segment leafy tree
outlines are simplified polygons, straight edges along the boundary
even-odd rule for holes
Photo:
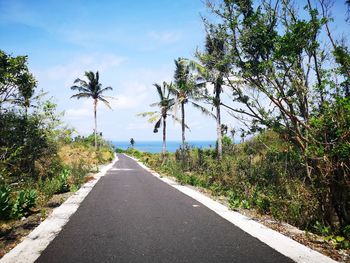
[[[112,87],[108,87],[102,88],[102,84],[99,81],[99,75],[98,70],[95,75],[92,71],[88,71],[84,73],[89,82],[78,78],[74,81],[74,84],[79,84],[71,86],[71,90],[76,90],[80,92],[70,97],[79,99],[82,98],[93,98],[94,124],[94,130],[95,140],[94,145],[96,150],[97,146],[97,105],[98,101],[102,102],[109,108],[111,108],[106,96],[102,95],[105,91],[112,90]]]
[[[16,106],[25,107],[26,110],[30,105],[30,100],[32,97],[37,83],[33,76],[29,71],[27,65],[27,56],[19,56],[15,57],[8,55],[4,52],[0,50],[0,113],[5,112],[12,108]]]
[[[166,152],[166,120],[168,116],[170,116],[176,119],[174,115],[168,112],[172,109],[175,103],[175,99],[170,97],[170,89],[172,89],[173,84],[171,83],[167,83],[164,81],[162,86],[156,83],[154,86],[156,89],[159,96],[159,102],[157,102],[150,105],[153,106],[157,106],[159,107],[159,111],[142,113],[139,115],[144,117],[148,116],[150,117],[149,121],[151,122],[155,122],[154,131],[154,133],[157,133],[159,128],[163,126],[163,138],[162,154],[163,160],[165,160]]]
[[[312,5],[308,0],[302,14],[290,1],[264,1],[258,6],[253,5],[252,1],[227,0],[218,5],[208,2],[209,9],[219,18],[219,22],[211,25],[224,37],[230,56],[230,72],[224,73],[225,84],[231,88],[234,104],[228,107],[235,116],[245,122],[251,133],[267,128],[275,130],[286,140],[292,142],[302,157],[306,171],[304,179],[318,197],[320,210],[324,215],[324,220],[335,228],[334,215],[338,216],[338,221],[342,226],[350,224],[350,186],[349,182],[350,162],[343,157],[350,154],[350,139],[349,134],[350,124],[348,119],[349,95],[350,58],[348,48],[345,43],[335,41],[329,26],[330,18],[325,1],[320,0],[318,7]],[[327,41],[332,48],[328,50],[324,48]]]
[[[5,183],[10,182],[17,182],[26,178],[37,178],[39,174],[38,166],[45,167],[47,170],[51,164],[51,160],[54,160],[57,152],[56,133],[56,129],[59,124],[59,118],[55,111],[56,105],[48,101],[42,101],[42,93],[38,96],[34,96],[36,85],[36,81],[28,69],[26,56],[13,57],[0,50],[0,173]]]

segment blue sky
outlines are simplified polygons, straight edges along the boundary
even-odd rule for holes
[[[128,140],[132,137],[138,140],[161,140],[161,134],[154,134],[152,127],[145,119],[135,116],[139,113],[152,110],[148,105],[158,100],[152,83],[172,80],[175,58],[180,57],[192,58],[197,47],[201,48],[204,38],[204,31],[200,16],[207,13],[202,0],[162,0],[132,1],[128,0],[104,1],[77,0],[63,1],[38,0],[34,1],[0,0],[0,48],[6,52],[15,55],[28,55],[30,69],[34,74],[39,83],[39,88],[49,93],[57,104],[59,111],[65,111],[64,121],[83,135],[91,133],[93,124],[92,102],[88,100],[74,100],[69,98],[73,93],[69,88],[76,77],[82,77],[86,70],[100,71],[102,85],[115,88],[108,95],[118,97],[112,103],[113,111],[108,110],[101,104],[98,109],[98,130],[103,132],[104,136],[113,140]],[[187,107],[188,122],[192,131],[187,133],[187,140],[215,140],[215,121],[204,117],[194,109]],[[179,140],[181,136],[180,126],[169,120],[168,135],[169,140]],[[335,6],[334,13],[345,13],[343,1]],[[224,122],[232,127],[238,125],[235,120],[224,116]]]

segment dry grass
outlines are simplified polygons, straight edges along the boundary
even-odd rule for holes
[[[86,166],[92,167],[96,167],[98,164],[98,160],[96,152],[90,147],[84,145],[78,144],[68,144],[60,147],[58,154],[59,157],[65,165],[69,166],[73,166],[73,165],[82,161],[83,160]]]

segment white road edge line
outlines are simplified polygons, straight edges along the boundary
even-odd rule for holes
[[[241,229],[247,233],[263,242],[280,253],[299,263],[332,263],[337,262],[330,258],[299,243],[290,238],[259,223],[237,212],[231,210],[227,207],[199,192],[165,177],[161,177],[158,173],[152,171],[152,170],[136,159],[128,155],[124,154],[126,156],[134,160],[143,168],[149,172],[155,177],[201,203],[213,211],[220,216]]]
[[[115,159],[109,164],[103,167],[100,172],[94,175],[94,179],[84,184],[75,194],[70,197],[60,206],[54,209],[51,215],[38,226],[19,244],[6,254],[0,260],[1,263],[31,263],[35,261],[49,244],[56,237],[63,227],[69,220],[70,216],[74,214],[83,200],[87,196],[94,186],[119,159],[115,155]]]

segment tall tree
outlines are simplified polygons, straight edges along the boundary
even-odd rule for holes
[[[175,86],[170,87],[170,92],[177,98],[175,103],[180,105],[181,113],[181,118],[182,140],[182,151],[185,147],[185,130],[186,126],[185,119],[185,104],[189,103],[196,108],[200,110],[203,114],[212,116],[212,113],[202,106],[194,101],[200,99],[199,95],[196,89],[196,84],[195,79],[191,71],[194,69],[192,64],[189,60],[182,58],[178,58],[175,62],[175,71],[174,76]]]
[[[113,88],[108,86],[109,87],[102,88],[102,84],[99,81],[99,72],[97,71],[95,75],[92,71],[86,71],[85,75],[88,81],[83,80],[78,77],[74,82],[74,84],[79,84],[71,86],[71,90],[78,91],[78,93],[70,97],[79,99],[82,98],[93,98],[94,124],[94,135],[95,139],[94,144],[96,150],[97,147],[97,107],[98,101],[102,102],[109,108],[111,108],[109,102],[106,98],[108,97],[101,95],[105,92]]]
[[[328,24],[330,20],[323,0],[319,0],[320,5],[315,6],[308,0],[303,13],[297,13],[298,9],[288,1],[264,1],[258,7],[251,1],[223,1],[218,5],[208,2],[208,6],[218,18],[218,23],[213,26],[225,36],[230,55],[230,72],[224,76],[225,82],[232,90],[234,102],[230,109],[239,118],[247,120],[251,133],[266,128],[275,130],[285,139],[293,144],[302,157],[302,161],[306,169],[305,178],[311,188],[318,196],[321,211],[325,221],[334,226],[334,218],[338,217],[340,225],[350,224],[350,168],[349,157],[350,151],[348,147],[350,140],[348,131],[350,127],[349,71],[350,59],[348,48],[345,44],[335,41],[332,36],[332,32]],[[325,41],[333,49],[325,49]]]
[[[162,149],[162,157],[164,162],[166,154],[166,122],[168,115],[176,119],[174,115],[169,112],[175,104],[175,99],[170,97],[170,89],[172,89],[173,84],[171,83],[163,82],[162,86],[156,83],[154,85],[157,91],[159,97],[159,101],[155,103],[151,104],[151,106],[155,106],[159,107],[159,111],[151,112],[147,112],[139,114],[139,115],[144,117],[148,116],[150,117],[149,122],[155,122],[154,133],[157,133],[159,128],[162,126],[163,128],[162,138],[163,142]]]
[[[215,118],[216,116],[217,144],[217,151],[218,159],[222,160],[222,135],[221,112],[221,105],[223,104],[221,100],[221,93],[223,92],[224,76],[229,70],[226,48],[225,47],[225,41],[224,37],[220,35],[220,31],[216,30],[207,25],[207,34],[205,44],[205,50],[203,53],[197,52],[197,57],[200,61],[201,64],[192,61],[193,67],[197,68],[199,82],[197,85],[204,86],[205,89],[202,95],[206,101],[207,101],[215,107],[216,111]],[[206,84],[211,84],[213,87],[213,93],[208,92]]]
[[[8,111],[10,108],[19,107],[24,107],[26,112],[30,105],[30,101],[34,94],[35,86],[36,88],[37,83],[33,75],[29,71],[27,65],[27,56],[21,56],[13,57],[0,50],[0,113]]]
[[[47,161],[57,154],[56,142],[54,141],[56,129],[59,124],[58,116],[55,113],[55,105],[49,102],[42,102],[43,92],[38,96],[34,96],[37,82],[28,67],[27,56],[11,56],[0,49],[0,170],[1,176],[5,183],[11,183],[21,181],[27,177],[36,178],[39,174],[38,166],[41,165],[45,166],[51,162]],[[47,162],[44,164],[43,159]]]

